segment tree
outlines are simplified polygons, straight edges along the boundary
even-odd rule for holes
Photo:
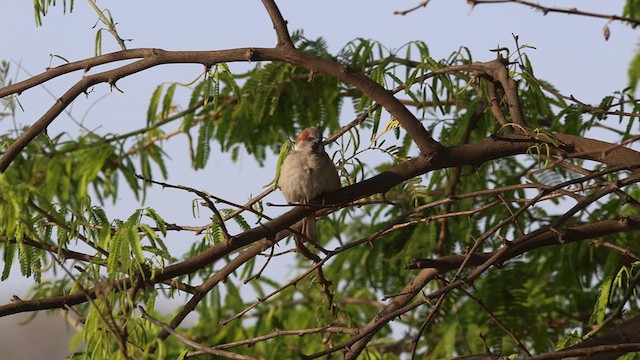
[[[393,51],[372,40],[355,39],[336,54],[330,53],[322,39],[307,39],[301,31],[291,32],[274,1],[262,0],[278,41],[274,48],[253,47],[206,51],[172,51],[145,48],[128,50],[108,12],[97,9],[102,21],[123,50],[84,59],[49,68],[45,72],[0,88],[7,116],[20,104],[18,95],[68,74],[86,71],[31,127],[2,134],[0,165],[0,236],[4,260],[3,280],[15,275],[11,264],[18,263],[21,275],[35,279],[32,297],[0,305],[0,316],[62,308],[83,327],[77,338],[84,346],[72,358],[190,358],[205,355],[237,359],[341,356],[346,359],[476,355],[476,359],[536,355],[541,359],[585,356],[611,358],[640,351],[638,302],[634,295],[638,280],[638,173],[640,154],[632,148],[638,107],[632,88],[607,96],[596,106],[557,91],[550,83],[536,77],[525,46],[514,36],[514,47],[496,49],[496,59],[476,62],[465,48],[440,61],[431,57],[426,44],[417,40]],[[344,188],[304,206],[287,205],[285,213],[275,217],[269,199],[273,186],[243,205],[186,184],[174,184],[166,160],[176,135],[186,135],[192,168],[204,169],[216,142],[232,159],[244,150],[261,163],[271,153],[287,154],[286,138],[308,125],[327,130]],[[47,128],[79,96],[104,82],[117,92],[120,79],[166,64],[202,64],[204,77],[189,85],[191,95],[186,104],[177,102],[178,83],[159,85],[149,101],[146,123],[137,130],[119,134],[102,134],[92,131],[48,135]],[[193,212],[208,213],[211,220],[180,224],[144,204],[150,186],[193,195]],[[301,218],[316,212],[320,243],[295,244],[289,235],[298,231]],[[141,206],[120,219],[106,211],[130,190]],[[621,16],[594,15],[636,26],[640,23],[635,3],[630,1]],[[187,294],[170,314],[158,310],[155,301]],[[191,247],[182,255],[168,249],[187,232]],[[339,117],[347,99],[353,102],[357,117],[347,120]],[[35,2],[37,22],[56,3]],[[232,73],[228,64],[249,61],[253,66],[243,73]],[[296,272],[283,277],[272,276],[274,270],[294,263]],[[595,14],[570,9],[541,8],[589,17]],[[190,314],[198,314],[194,325],[179,327]],[[630,65],[631,84],[637,81],[635,62]],[[4,63],[1,79],[8,83],[8,63]],[[166,125],[178,123],[176,131],[166,131]]]

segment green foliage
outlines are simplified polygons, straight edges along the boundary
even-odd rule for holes
[[[338,116],[340,103],[339,88],[336,80],[326,76],[314,76],[289,64],[269,63],[241,76],[246,79],[241,89],[241,95],[237,94],[239,101],[234,107],[222,110],[212,132],[202,139],[202,141],[215,137],[224,151],[232,151],[241,145],[259,161],[263,161],[266,154],[265,147],[267,143],[280,143],[290,135],[306,127],[313,126],[334,131],[338,125]],[[228,95],[234,86],[229,86],[221,89],[221,94]],[[273,146],[268,146],[274,150]]]
[[[639,1],[633,0],[627,0],[623,9],[623,15],[626,16],[636,19],[640,19],[640,3],[637,2]]]
[[[56,6],[56,0],[33,0],[34,5],[35,21],[37,26],[42,26],[42,17],[46,16],[49,11],[50,7]],[[67,4],[67,0],[62,0],[63,8],[63,12],[66,13],[67,11],[72,12],[73,10],[75,0],[70,0]]]
[[[632,93],[633,91],[634,93],[637,88],[638,81],[640,81],[640,54],[637,54],[637,55],[633,57],[629,66],[628,74],[629,78],[629,88],[630,86]]]

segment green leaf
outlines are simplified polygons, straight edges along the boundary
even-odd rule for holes
[[[96,35],[94,43],[94,55],[97,56],[101,55],[102,53],[102,30],[104,29],[98,29],[96,33]]]
[[[196,104],[201,98],[201,96],[206,80],[202,81],[194,88],[189,101],[189,108],[193,108]],[[182,126],[184,131],[188,132],[193,124],[194,118],[195,110],[190,112],[185,115],[184,121]]]
[[[640,80],[640,52],[633,57],[630,63],[628,71],[629,82],[629,86],[631,89],[631,93],[634,93],[637,88],[638,83]]]
[[[277,161],[276,170],[276,175],[274,180],[272,183],[265,185],[268,186],[271,184],[275,184],[277,186],[279,180],[280,174],[280,170],[283,163],[291,149],[291,142],[292,141],[288,140],[287,141],[283,143],[280,149]]]
[[[32,270],[31,266],[32,264],[33,250],[30,246],[25,246],[22,242],[18,242],[18,250],[20,270],[22,275],[29,278],[32,274]]]
[[[123,262],[128,263],[128,256],[124,260],[121,256],[123,249],[127,244],[126,240],[122,233],[121,229],[118,229],[114,235],[110,239],[108,243],[108,247],[109,255],[107,261],[107,272],[110,278],[114,279],[118,273],[122,261]]]
[[[177,359],[178,360],[182,360],[186,359],[186,357],[190,350],[188,349],[186,349],[182,351],[179,355]]]
[[[138,232],[138,226],[141,214],[141,210],[136,210],[129,218],[123,227],[122,230],[126,231],[126,236],[129,242],[130,248],[133,253],[138,264],[142,264],[144,261],[144,256],[141,245],[141,239]]]
[[[163,85],[158,85],[154,91],[150,100],[147,112],[147,127],[151,126],[156,122],[157,118],[157,109],[160,101],[160,97],[163,89]]]
[[[0,277],[1,282],[5,280],[9,277],[15,254],[16,249],[16,245],[11,242],[6,242],[4,246],[4,255],[3,253],[4,266],[1,279]]]
[[[218,63],[221,70],[220,77],[222,81],[223,81],[231,87],[233,92],[236,96],[239,103],[242,98],[242,93],[240,88],[235,80],[234,75],[230,71],[229,66],[225,63]]]
[[[164,119],[168,116],[171,110],[171,107],[177,83],[172,83],[168,88],[163,99],[162,113],[161,118]]]
[[[590,323],[595,324],[600,324],[604,320],[611,293],[612,288],[612,284],[613,278],[608,276],[603,282],[601,286],[598,298],[594,306],[593,312],[590,318]]]
[[[213,135],[213,128],[214,126],[212,122],[204,122],[200,127],[197,142],[196,153],[194,167],[196,169],[203,169],[205,166],[209,158],[211,149],[211,139]]]
[[[204,105],[207,105],[211,96],[211,94],[213,90],[213,81],[212,77],[211,70],[207,71],[207,72],[204,80],[205,84],[203,91],[203,95]]]
[[[166,222],[165,221],[155,210],[151,208],[147,208],[146,211],[145,215],[149,216],[152,220],[153,219],[156,225],[162,234],[164,236],[168,235],[167,234]]]
[[[130,247],[133,253],[138,264],[142,264],[144,261],[144,256],[141,244],[141,240],[136,225],[136,227],[127,227],[127,236],[129,240]]]
[[[240,227],[242,231],[246,231],[250,229],[251,227],[246,221],[243,216],[239,214],[239,215],[234,216],[233,219]]]

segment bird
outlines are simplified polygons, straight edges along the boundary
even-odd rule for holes
[[[341,182],[335,165],[324,149],[321,131],[315,128],[306,128],[298,136],[293,147],[281,165],[278,185],[288,203],[308,204],[313,199],[321,195],[330,193],[341,188]],[[302,222],[301,232],[307,240],[317,244],[317,231],[315,221],[315,212],[304,218]],[[296,241],[300,241],[299,237],[294,236]]]

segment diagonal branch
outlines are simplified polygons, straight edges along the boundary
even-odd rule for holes
[[[474,248],[470,251],[468,255],[459,255],[458,271],[456,275],[457,280],[428,295],[428,299],[434,299],[452,290],[473,282],[479,276],[490,267],[501,263],[517,255],[509,256],[505,255],[510,251],[520,248],[544,236],[549,236],[558,244],[566,243],[568,237],[573,237],[577,240],[583,240],[587,238],[601,236],[593,233],[596,229],[591,232],[576,234],[574,229],[559,232],[556,228],[578,211],[599,198],[614,191],[619,186],[629,185],[638,181],[637,176],[633,176],[617,184],[610,184],[599,191],[585,198],[562,216],[556,219],[550,224],[522,237],[518,240],[508,244],[490,254],[486,260],[478,264],[476,269],[469,275],[464,278],[457,277],[476,255]],[[422,287],[418,288],[411,284],[417,279],[424,278],[426,268],[419,273],[407,288],[403,289],[401,296],[395,298],[393,303],[389,305],[363,329],[362,334],[368,334],[349,346],[348,351],[344,354],[343,359],[355,359],[361,353],[380,327],[385,324],[381,324],[380,316],[390,311],[394,311],[407,305],[421,291]],[[639,220],[626,219],[615,225],[629,226],[629,230],[640,227]],[[435,273],[429,272],[425,282],[419,282],[424,287],[434,277],[443,271],[441,267],[429,267],[436,269]],[[489,234],[499,226],[497,226],[486,232]],[[531,249],[527,249],[516,254],[520,255]],[[592,223],[584,227],[592,226]],[[448,270],[456,269],[453,267]]]
[[[640,230],[640,217],[617,220],[608,220],[580,226],[563,231],[563,238],[558,237],[556,232],[549,230],[534,237],[516,241],[511,244],[491,253],[471,254],[467,266],[482,266],[488,263],[503,263],[510,259],[521,255],[533,249],[554,245],[563,245],[570,242],[586,240],[611,234],[636,230]],[[349,346],[342,359],[356,359],[379,329],[396,317],[385,316],[390,313],[394,314],[398,311],[410,306],[411,302],[430,281],[439,275],[455,269],[464,262],[468,255],[455,255],[438,258],[438,266],[422,269],[394,300],[373,318],[371,322],[361,329],[357,342],[352,340],[344,344],[334,347],[338,349]],[[434,298],[438,297],[448,291],[462,286],[467,283],[467,279],[460,279],[430,294],[423,300],[416,303],[425,303]],[[328,350],[317,354],[318,355],[331,352]]]
[[[400,123],[415,142],[422,153],[432,157],[439,151],[441,147],[407,108],[396,97],[383,87],[363,74],[355,71],[333,60],[320,58],[289,47],[279,48],[241,48],[212,51],[167,51],[159,49],[140,49],[126,50],[95,58],[91,58],[61,66],[48,71],[28,80],[0,89],[0,97],[18,93],[64,74],[82,69],[86,70],[92,66],[125,59],[142,58],[137,61],[114,69],[86,76],[75,84],[7,149],[0,159],[0,172],[4,172],[22,149],[51,124],[74,99],[92,86],[102,83],[107,83],[113,86],[119,79],[159,65],[168,64],[189,63],[202,64],[207,67],[220,62],[275,61],[286,62],[319,73],[323,73],[350,84],[357,88],[387,109]]]
[[[180,185],[175,185],[149,179],[139,174],[133,175],[138,179],[143,181],[143,182],[155,184],[165,187],[173,188],[187,191],[195,194],[200,197],[204,201],[206,206],[213,212],[216,220],[221,230],[226,241],[230,241],[231,238],[225,224],[225,218],[221,214],[213,202],[211,201],[212,195],[204,191],[189,187]]]
[[[293,48],[294,46],[289,34],[287,27],[287,21],[283,17],[281,13],[274,0],[261,0],[266,9],[273,24],[278,40],[277,47],[286,47]]]
[[[537,144],[535,140],[523,138],[514,138],[494,139],[490,138],[476,143],[459,145],[451,148],[445,148],[433,160],[422,156],[407,161],[371,178],[326,195],[325,200],[327,204],[346,204],[364,197],[387,192],[394,186],[414,177],[438,169],[466,165],[477,166],[485,162],[518,154],[525,154],[530,146]],[[145,278],[151,279],[145,286],[151,286],[155,283],[164,281],[199,270],[244,247],[264,239],[274,238],[277,233],[290,227],[315,210],[299,206],[295,208],[275,219],[233,236],[232,240],[219,243],[208,250],[188,259],[157,270],[152,278],[150,272]],[[28,311],[61,308],[87,302],[87,297],[77,293],[53,298],[18,301],[0,306],[0,317]],[[588,157],[600,158],[606,163],[640,164],[640,153],[628,148],[618,147],[608,153],[592,154]],[[93,298],[100,289],[117,289],[121,291],[129,288],[133,282],[130,278],[119,280],[104,280],[91,289],[86,289]],[[592,140],[593,150],[610,148],[612,144]],[[578,138],[565,135],[563,141]],[[470,264],[475,260],[477,255],[470,257]],[[573,153],[566,153],[565,158],[571,158]]]

